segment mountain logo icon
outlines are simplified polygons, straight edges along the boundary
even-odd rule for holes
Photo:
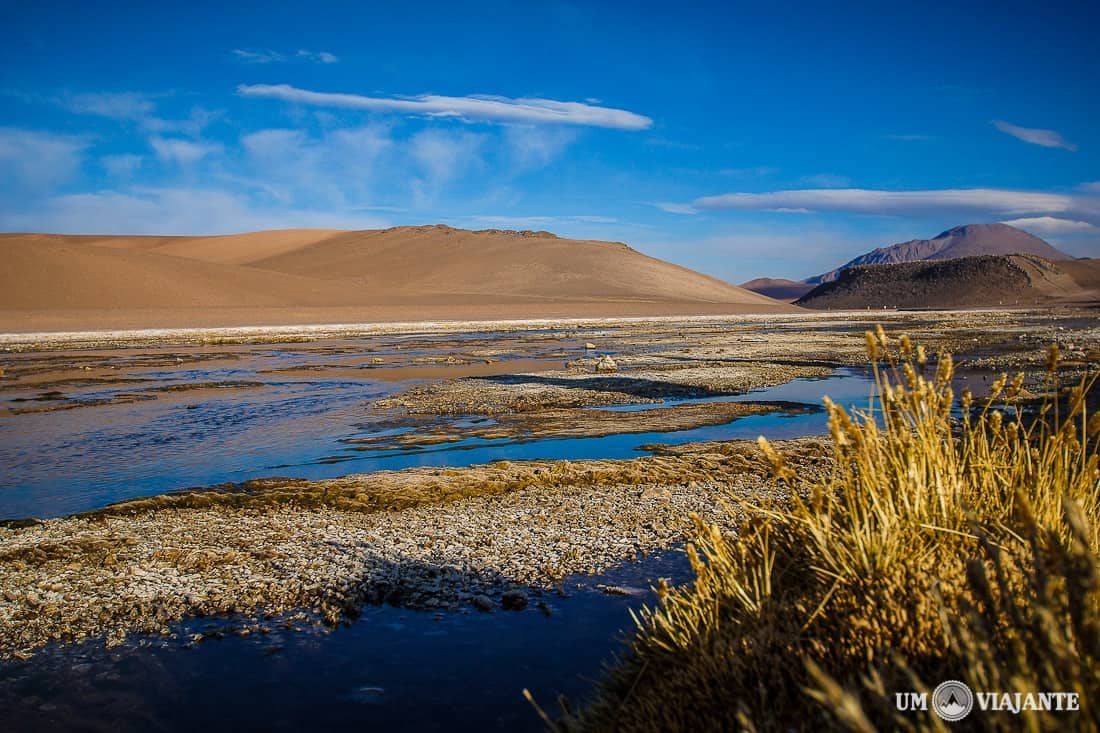
[[[960,681],[954,680],[948,680],[937,686],[932,695],[932,708],[940,718],[948,722],[955,722],[963,719],[971,712],[974,702],[974,697],[969,687]]]

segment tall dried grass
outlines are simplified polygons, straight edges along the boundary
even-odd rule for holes
[[[642,610],[628,654],[607,672],[590,704],[574,713],[563,700],[563,715],[550,725],[560,731],[644,731],[873,729],[942,730],[947,726],[933,714],[896,711],[894,692],[928,690],[944,679],[959,679],[980,690],[1078,692],[1082,706],[1079,713],[974,713],[966,722],[977,729],[1097,729],[1100,719],[1100,417],[1088,417],[1085,397],[1097,377],[1087,377],[1061,402],[1049,399],[1029,414],[1020,399],[1024,378],[1001,376],[980,406],[967,392],[955,401],[952,357],[942,353],[931,368],[923,350],[904,337],[894,344],[880,328],[866,337],[877,385],[876,409],[851,413],[826,399],[837,462],[832,480],[797,493],[789,506],[739,506],[747,519],[734,536],[696,519],[696,535],[687,549],[696,577],[690,585],[661,591],[660,606]],[[799,484],[781,455],[760,439],[777,475]],[[1058,351],[1051,348],[1046,392],[1056,392]]]

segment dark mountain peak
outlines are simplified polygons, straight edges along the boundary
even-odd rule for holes
[[[845,268],[861,265],[880,264],[891,264],[932,260],[942,260],[973,256],[1025,254],[1034,255],[1053,261],[1072,259],[1040,238],[1020,229],[1004,223],[975,224],[971,223],[949,229],[931,239],[915,239],[876,249],[851,260],[835,270],[807,279],[807,283],[833,282]]]

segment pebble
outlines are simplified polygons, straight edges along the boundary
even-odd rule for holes
[[[513,590],[503,593],[501,602],[502,607],[506,610],[522,611],[528,606],[528,596],[525,592],[518,590]]]

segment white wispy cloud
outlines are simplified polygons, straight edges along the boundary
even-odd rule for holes
[[[322,51],[316,52],[305,49],[299,49],[295,55],[297,58],[307,60],[315,63],[330,64],[338,63],[339,59],[336,55],[326,51]]]
[[[953,213],[996,217],[1077,213],[1087,219],[1100,218],[1100,197],[998,189],[950,189],[894,191],[848,188],[844,189],[819,189],[785,190],[757,193],[730,193],[699,198],[689,203],[658,204],[660,209],[674,213],[691,214],[703,211],[732,210],[786,212],[833,212],[893,216],[914,216]]]
[[[597,215],[528,216],[481,215],[470,217],[474,221],[502,227],[518,227],[551,226],[567,223],[602,224],[610,225],[621,223],[617,218]]]
[[[141,165],[143,160],[142,156],[134,154],[120,154],[116,155],[105,155],[99,158],[98,163],[108,174],[117,179],[123,179],[131,177]]]
[[[270,50],[261,50],[233,49],[232,54],[240,61],[246,63],[265,64],[281,62],[286,60],[286,55]]]
[[[999,130],[1022,141],[1044,147],[1059,148],[1071,151],[1078,151],[1078,146],[1067,141],[1057,131],[1046,129],[1021,127],[1002,120],[993,120],[992,124]]]
[[[18,128],[0,127],[0,191],[8,191],[11,196],[21,196],[53,188],[72,179],[78,172],[90,141],[83,136],[38,131]]]
[[[456,97],[437,95],[421,95],[404,98],[371,97],[357,94],[319,92],[302,89],[284,84],[277,85],[258,84],[238,86],[240,96],[276,99],[281,101],[312,106],[353,109],[439,117],[451,117],[490,122],[516,122],[575,125],[630,130],[646,129],[653,124],[650,118],[625,110],[596,106],[579,102],[567,102],[537,98],[512,98],[493,96],[472,96]]]
[[[529,170],[542,168],[553,162],[577,137],[577,130],[553,126],[549,127],[533,125],[509,125],[504,128],[503,141],[515,167],[522,170]]]
[[[737,178],[761,178],[773,175],[781,170],[775,166],[752,166],[750,167],[744,167],[724,168],[717,171],[718,175]]]
[[[255,64],[265,64],[280,63],[294,60],[325,64],[333,64],[338,62],[339,58],[333,53],[326,51],[313,51],[306,49],[300,49],[291,54],[284,53],[269,49],[239,49],[232,49],[232,55],[238,60],[244,63]]]
[[[1029,217],[1007,220],[1001,222],[1025,230],[1034,234],[1045,235],[1053,235],[1095,231],[1098,227],[1088,222],[1084,221],[1065,219],[1047,216]]]
[[[851,179],[845,176],[825,173],[820,174],[804,176],[798,179],[798,184],[818,188],[842,188],[851,185]]]
[[[63,97],[53,100],[73,113],[98,116],[122,122],[134,123],[146,132],[155,134],[174,133],[196,136],[222,115],[222,111],[195,106],[191,108],[186,118],[170,119],[156,114],[156,104],[154,95],[130,91],[124,92],[93,92]]]
[[[480,151],[486,140],[485,136],[467,132],[453,132],[436,129],[426,129],[415,134],[407,142],[410,155],[430,184],[437,185],[482,166],[483,162],[480,156]]]
[[[397,145],[384,125],[367,125],[357,127],[330,129],[312,137],[305,130],[280,128],[260,130],[241,136],[241,147],[247,156],[236,168],[243,184],[260,191],[284,205],[294,203],[337,208],[360,206],[362,201],[370,199],[373,187],[381,185],[385,179],[383,167],[401,165],[387,160]],[[389,183],[391,190],[396,190],[395,180],[405,181],[408,177],[395,174]],[[401,167],[407,171],[412,165],[406,160]]]
[[[668,213],[691,215],[699,213],[699,209],[689,203],[662,202],[658,202],[653,205],[659,209]]]
[[[154,110],[154,103],[147,95],[135,92],[100,92],[79,94],[66,98],[63,104],[73,112],[107,117],[113,119],[138,121],[149,117]]]
[[[221,144],[175,138],[154,137],[150,139],[150,144],[159,158],[164,161],[184,165],[189,165],[207,156],[219,153],[223,150]]]
[[[0,231],[48,231],[60,233],[175,234],[194,235],[217,234],[278,228],[381,228],[391,224],[387,219],[368,214],[282,206],[262,207],[240,193],[220,188],[166,187],[132,188],[52,196],[32,207],[7,210],[0,207]]]

